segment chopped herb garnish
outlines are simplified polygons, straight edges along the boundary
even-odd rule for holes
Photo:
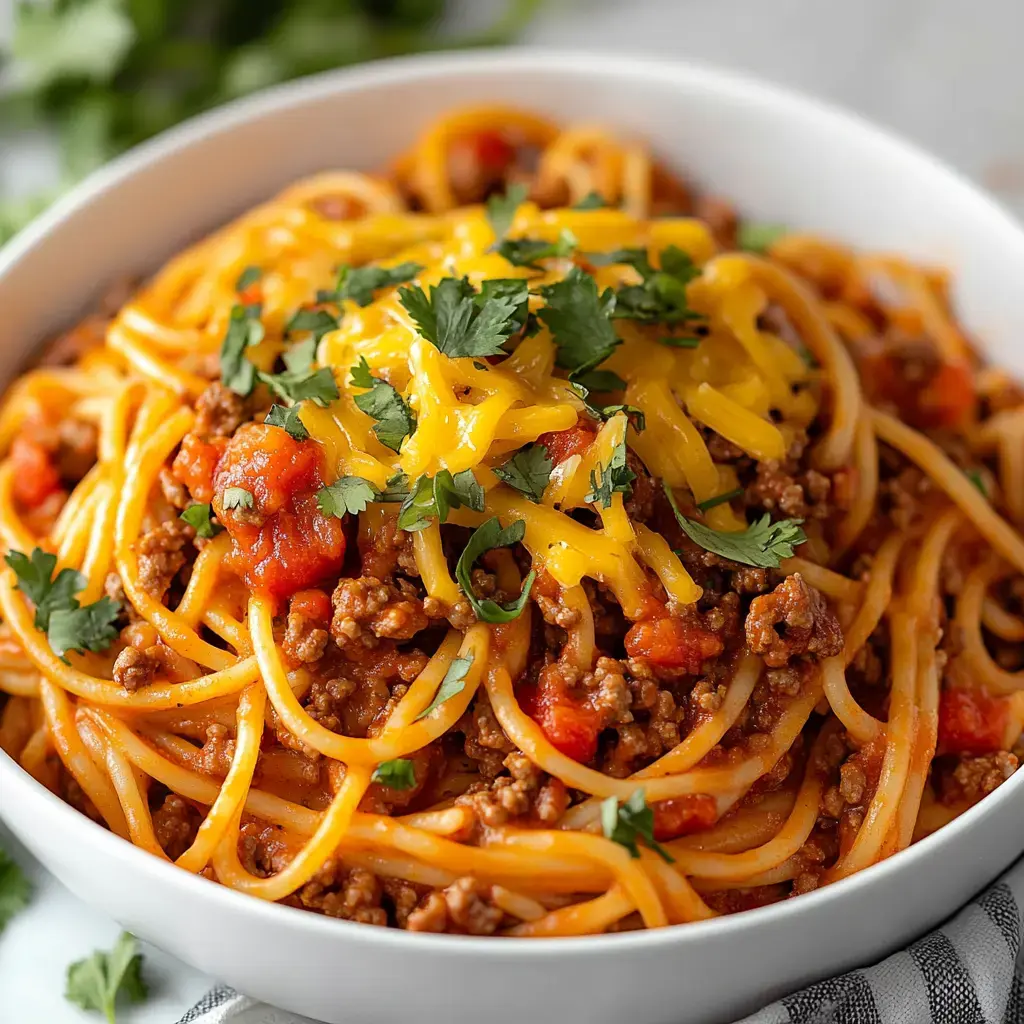
[[[628,496],[632,494],[632,481],[636,478],[636,474],[628,468],[626,446],[624,440],[616,446],[607,467],[600,464],[590,474],[590,490],[586,495],[584,501],[601,504],[603,508],[611,508],[613,493],[620,492]]]
[[[290,334],[307,331],[312,333],[314,342],[318,342],[325,334],[338,328],[339,322],[337,318],[327,310],[321,309],[301,309],[293,315],[284,328],[286,334]]]
[[[538,444],[531,444],[521,449],[502,465],[494,468],[495,475],[505,483],[522,493],[534,503],[539,503],[550,479],[553,463],[545,446]]]
[[[138,951],[136,940],[129,933],[122,933],[111,952],[96,951],[88,958],[70,964],[67,973],[65,998],[85,1010],[95,1010],[103,1013],[110,1024],[116,1024],[115,1005],[120,994],[133,1003],[144,1002],[148,995],[148,990],[141,974],[142,956]]]
[[[696,349],[700,344],[703,339],[698,336],[662,336],[658,338],[659,343],[671,347],[685,349]]]
[[[298,441],[303,441],[309,439],[309,434],[299,417],[299,406],[286,407],[275,404],[270,409],[264,421],[267,424],[285,429],[292,438]]]
[[[320,489],[317,493],[317,503],[320,510],[326,515],[342,518],[346,513],[356,515],[364,511],[369,503],[376,500],[378,492],[368,480],[358,476],[342,476],[333,483]]]
[[[489,623],[505,623],[515,619],[522,613],[537,573],[532,569],[524,581],[520,595],[515,601],[501,604],[489,598],[479,598],[473,589],[471,575],[474,564],[483,554],[493,549],[508,547],[522,541],[525,534],[525,523],[521,520],[516,520],[503,530],[497,517],[491,517],[474,532],[458,560],[456,568],[456,579],[480,620]]]
[[[645,250],[637,249],[620,250],[608,255],[608,261],[630,264],[644,278],[641,285],[625,285],[615,292],[616,301],[612,315],[616,318],[633,319],[644,322],[677,323],[701,318],[699,314],[689,308],[686,290],[687,285],[700,274],[691,257],[677,246],[671,245],[660,252],[660,269],[654,269]]]
[[[411,408],[393,386],[382,379],[372,376],[365,357],[360,357],[360,361],[351,371],[351,386],[370,389],[364,393],[354,396],[355,403],[358,408],[376,421],[372,429],[381,443],[393,451],[398,452],[404,439],[416,430],[416,418]]]
[[[740,224],[737,233],[737,242],[740,249],[761,254],[766,253],[775,242],[787,233],[787,228],[783,225],[745,221]]]
[[[210,503],[197,503],[190,506],[181,513],[179,518],[194,528],[198,537],[210,539],[223,530],[222,526],[212,520],[212,508]]]
[[[543,294],[547,304],[538,314],[540,320],[551,330],[557,349],[557,364],[579,376],[593,369],[610,356],[621,341],[616,335],[610,319],[611,312],[615,305],[615,296],[609,288],[599,296],[595,279],[575,265],[562,280],[544,289]]]
[[[974,487],[988,500],[989,494],[985,481],[979,469],[968,470],[966,475]]]
[[[363,307],[370,305],[374,301],[376,291],[410,281],[425,268],[421,265],[410,261],[388,268],[371,265],[356,268],[345,264],[340,268],[335,290],[318,293],[318,301],[340,302],[345,299],[351,300]]]
[[[601,406],[591,401],[588,388],[577,379],[570,378],[570,383],[573,389],[583,403],[588,413],[595,419],[605,421],[620,412],[628,416],[636,432],[641,432],[645,429],[646,423],[645,415],[641,409],[635,406],[620,403]],[[585,380],[590,375],[584,375]]]
[[[581,374],[574,374],[571,378],[574,383],[582,386],[589,391],[609,392],[621,390],[626,387],[626,381],[613,371],[607,370],[591,370]]]
[[[603,833],[606,838],[626,848],[634,858],[639,858],[638,840],[642,840],[646,846],[668,863],[674,863],[674,859],[654,838],[654,811],[646,804],[643,788],[636,790],[625,803],[620,804],[616,797],[612,796],[601,802],[601,820]]]
[[[504,196],[494,195],[487,200],[486,208],[487,216],[495,235],[496,239],[499,243],[504,239],[512,225],[517,209],[527,197],[529,191],[527,185],[520,183],[511,184]]]
[[[475,659],[471,653],[469,656],[456,658],[451,662],[438,690],[432,702],[418,715],[416,720],[420,720],[430,714],[437,708],[463,691],[465,687],[465,678]]]
[[[315,371],[312,367],[316,343],[316,338],[311,338],[286,350],[282,357],[286,368],[283,372],[276,374],[257,373],[258,378],[269,387],[279,397],[291,403],[309,400],[322,407],[339,398],[339,391],[332,371],[328,366]]]
[[[235,287],[236,292],[242,293],[255,284],[262,278],[263,270],[259,267],[250,265],[245,268],[237,279]]]
[[[743,495],[744,489],[740,487],[735,488],[735,489],[722,493],[697,504],[697,508],[702,512],[706,512],[709,510]]]
[[[254,506],[254,498],[251,492],[243,488],[237,487],[227,487],[223,493],[221,501],[222,506],[225,510],[240,509],[252,509]]]
[[[504,354],[503,344],[523,326],[519,319],[519,304],[506,295],[491,294],[486,297],[480,296],[466,278],[449,277],[430,287],[429,298],[418,286],[406,286],[399,290],[400,301],[418,327],[420,334],[450,358],[477,357]]]
[[[232,309],[226,334],[220,351],[221,380],[224,385],[242,396],[248,396],[252,391],[256,381],[256,368],[245,356],[246,348],[260,343],[266,334],[260,318],[260,306],[244,306],[237,303]]]
[[[114,624],[120,614],[120,605],[108,597],[104,597],[91,604],[76,608],[55,610],[51,613],[47,637],[51,648],[57,656],[66,661],[65,654],[69,651],[83,653],[87,650],[95,652],[105,651],[118,636],[118,631]]]
[[[484,509],[484,492],[471,470],[467,469],[453,476],[448,470],[441,470],[433,477],[422,476],[418,478],[400,507],[397,524],[400,528],[409,532],[415,532],[428,526],[431,518],[436,518],[440,524],[446,522],[450,510],[465,506],[481,513]]]
[[[806,541],[806,536],[800,526],[802,519],[786,519],[773,523],[767,513],[744,531],[734,532],[718,531],[683,516],[668,485],[662,484],[679,525],[691,540],[699,546],[732,561],[761,568],[778,568],[782,560],[793,556],[795,548]]]
[[[582,211],[605,208],[609,205],[599,193],[595,191],[591,191],[577,203],[572,206],[572,209]]]
[[[475,296],[474,301],[481,306],[491,299],[506,300],[514,304],[515,308],[513,319],[515,326],[514,333],[527,325],[529,314],[529,294],[527,282],[521,278],[494,278],[482,281],[480,293]]]
[[[0,933],[12,917],[28,905],[32,891],[32,886],[20,867],[4,849],[0,847]]]
[[[564,228],[555,242],[532,238],[505,239],[497,246],[496,251],[514,266],[538,269],[538,261],[551,258],[562,258],[570,256],[579,244],[575,236]]]
[[[385,488],[378,496],[377,501],[392,503],[403,502],[409,495],[409,479],[405,473],[399,472],[387,480]]]
[[[413,761],[405,758],[398,758],[380,763],[372,774],[371,781],[397,791],[404,791],[414,788],[416,784],[416,780]]]

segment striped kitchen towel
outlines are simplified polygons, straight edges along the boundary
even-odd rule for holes
[[[757,1012],[736,1024],[1024,1024],[1024,861],[1019,862],[990,888],[938,929],[877,964],[816,983]],[[274,1009],[222,986],[212,990],[178,1024],[316,1024],[306,1018]]]

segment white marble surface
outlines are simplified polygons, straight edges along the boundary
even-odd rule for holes
[[[603,48],[714,63],[784,83],[848,106],[915,139],[992,189],[1019,212],[1024,213],[1024,68],[1019,51],[1024,32],[1024,3],[1019,0],[787,0],[576,0],[563,0],[532,27],[527,41],[549,46]],[[83,905],[15,848],[15,854],[31,873],[37,889],[31,908],[12,922],[0,939],[0,1020],[7,1024],[69,1024],[100,1018],[82,1013],[62,1000],[66,964],[113,943],[118,925]],[[147,970],[154,996],[146,1005],[119,1014],[121,1024],[172,1024],[210,983],[202,975],[148,947]],[[46,149],[0,143],[0,193],[46,174]],[[474,16],[487,0],[462,0]],[[12,2],[0,0],[0,33]],[[0,826],[0,844],[12,849],[13,842]]]

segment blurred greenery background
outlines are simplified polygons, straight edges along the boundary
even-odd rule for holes
[[[59,146],[61,168],[59,185],[20,196],[0,196],[0,245],[46,207],[60,191],[123,150],[192,115],[255,90],[307,74],[382,57],[430,50],[493,45],[513,41],[547,0],[506,0],[496,6],[488,25],[466,32],[459,31],[452,0],[15,0],[9,45],[0,54],[0,146],[16,133],[40,129],[54,132]]]

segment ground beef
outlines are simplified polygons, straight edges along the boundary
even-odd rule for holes
[[[548,776],[524,755],[514,749],[502,759],[502,767],[508,770],[508,775],[499,775],[487,784],[476,784],[467,792],[456,799],[456,804],[470,808],[482,825],[493,828],[500,827],[511,820],[529,818],[548,827],[555,826],[569,805],[569,792],[560,780]]]
[[[129,626],[123,631],[122,638],[129,640],[129,645],[117,655],[113,667],[113,680],[130,691],[149,684],[159,677],[175,683],[198,677],[201,673],[197,665],[158,640],[151,643],[155,639],[155,632],[151,628],[139,630],[141,623],[137,626]]]
[[[413,931],[446,932],[475,935],[492,935],[498,928],[504,916],[503,911],[494,905],[490,886],[472,877],[464,877],[458,879],[441,892],[432,892],[424,899],[423,904],[409,915],[407,922],[408,929]]]
[[[647,523],[653,516],[655,505],[655,498],[658,488],[642,461],[632,450],[627,450],[627,468],[636,475],[631,485],[632,491],[624,506],[626,512],[631,522]]]
[[[155,836],[160,846],[171,860],[175,860],[185,852],[194,841],[202,820],[202,815],[190,804],[174,793],[169,793],[164,798],[159,807],[151,812]]]
[[[788,577],[769,594],[758,597],[752,601],[745,622],[746,639],[750,650],[763,656],[767,667],[778,668],[787,665],[792,657],[805,656],[817,659],[839,654],[843,648],[843,637],[840,624],[818,591],[808,585],[798,573]]]
[[[161,492],[167,503],[174,509],[183,510],[191,504],[191,499],[187,489],[174,475],[169,466],[162,466],[158,480]]]
[[[266,825],[254,822],[247,822],[239,829],[238,853],[241,864],[249,873],[261,878],[265,878],[278,873],[289,864],[296,851],[283,829],[275,825]]]
[[[381,905],[384,893],[380,879],[371,871],[358,867],[348,869],[335,859],[329,858],[316,873],[294,896],[303,908],[311,909],[331,917],[382,926],[388,925],[387,911]]]
[[[1018,758],[1008,750],[981,755],[961,755],[951,770],[945,765],[937,771],[941,797],[944,803],[954,804],[964,801],[974,803],[993,791],[1014,773],[1018,766]]]
[[[227,727],[221,724],[215,723],[208,726],[206,730],[206,738],[203,746],[200,751],[200,768],[207,774],[220,777],[226,776],[231,766],[235,750],[235,742]]]
[[[197,399],[195,407],[196,415],[194,431],[205,440],[215,437],[229,437],[245,422],[250,418],[245,399],[216,380],[208,386]]]
[[[156,677],[161,667],[161,660],[144,650],[129,646],[120,652],[114,661],[112,675],[113,681],[127,690],[133,692],[143,686],[149,685]]]
[[[339,581],[332,598],[334,611],[330,632],[338,646],[344,648],[352,644],[360,644],[365,647],[375,647],[379,638],[408,639],[427,626],[429,621],[422,604],[413,587],[404,580],[399,580],[397,585],[382,582],[380,578],[365,576],[356,579],[344,578]]]
[[[694,212],[697,218],[706,224],[720,247],[727,250],[735,249],[737,245],[737,232],[739,220],[735,207],[724,199],[710,195],[703,195],[696,199]]]
[[[831,482],[828,477],[814,470],[795,473],[785,464],[771,459],[757,464],[755,481],[747,488],[746,497],[749,505],[769,511],[776,511],[789,518],[826,518],[832,513],[828,499],[831,489]]]
[[[327,630],[317,627],[315,623],[298,612],[289,612],[287,619],[287,627],[282,645],[285,654],[295,663],[312,663],[318,661],[323,655],[330,637]]]
[[[58,445],[56,453],[56,464],[62,480],[70,484],[79,482],[89,471],[95,463],[97,458],[98,430],[92,422],[69,417],[61,421],[58,430]]]
[[[195,537],[195,529],[178,518],[159,525],[142,536],[137,543],[136,549],[138,554],[140,583],[144,590],[158,600],[162,600],[171,582],[188,560],[188,549]]]
[[[475,764],[483,779],[492,780],[502,772],[506,756],[515,749],[498,722],[486,693],[481,690],[474,699],[473,703],[455,727],[465,735],[464,752]]]

